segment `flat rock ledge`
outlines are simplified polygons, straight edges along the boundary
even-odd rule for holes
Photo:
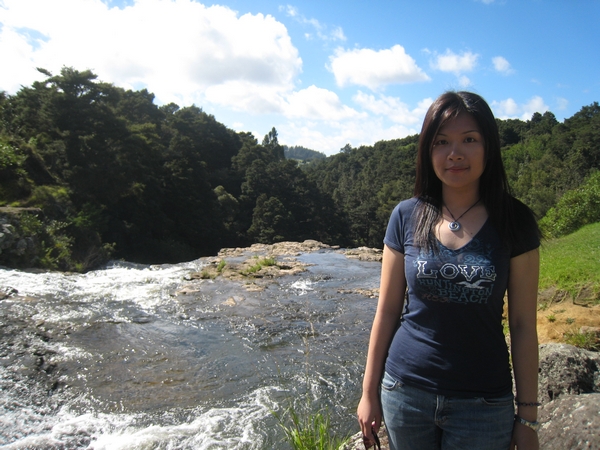
[[[539,410],[539,420],[542,424],[539,434],[540,449],[549,450],[567,450],[600,449],[600,353],[581,349],[567,344],[541,344],[539,351],[540,356],[539,371],[539,398],[542,404]],[[342,446],[339,450],[363,450],[362,436],[360,432],[352,436],[348,444]],[[384,427],[379,433],[382,450],[390,450]]]
[[[332,246],[313,240],[306,240],[303,242],[294,242],[288,241],[271,244],[254,244],[249,247],[243,248],[224,248],[219,251],[218,256],[222,258],[229,257],[238,257],[246,255],[264,255],[281,256],[285,255],[294,256],[298,256],[303,253],[307,253],[316,252],[324,250],[331,250],[340,252],[344,254],[349,258],[358,259],[364,261],[373,261],[380,262],[382,259],[382,250],[377,248],[361,247],[350,249],[343,249],[336,245]]]
[[[254,244],[249,247],[241,248],[226,248],[219,250],[218,257],[239,257],[247,255],[267,255],[278,256],[289,255],[298,256],[303,253],[315,252],[326,249],[329,250],[338,250],[340,246],[331,246],[315,240],[306,240],[303,242],[294,242],[288,241],[271,244]]]
[[[382,250],[365,247],[353,249],[342,249],[338,246],[331,246],[315,240],[306,240],[302,242],[281,242],[273,244],[255,244],[245,248],[225,248],[219,251],[218,256],[207,259],[208,263],[201,271],[192,273],[187,277],[189,280],[222,278],[242,282],[247,290],[256,291],[264,290],[268,284],[278,277],[297,274],[304,271],[309,264],[300,262],[295,258],[302,254],[323,251],[335,251],[343,254],[350,258],[365,261],[380,262],[382,257]],[[376,297],[378,293],[376,289],[359,293],[368,297]],[[188,293],[183,291],[178,294]]]

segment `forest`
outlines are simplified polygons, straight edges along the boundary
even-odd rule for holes
[[[390,212],[399,200],[412,196],[418,135],[353,148],[348,144],[332,157],[303,147],[287,147],[279,143],[276,128],[270,129],[260,141],[250,133],[233,131],[196,106],[154,105],[154,95],[146,90],[126,90],[98,80],[94,72],[65,67],[56,75],[40,68],[46,79],[21,88],[14,96],[0,91],[0,207],[30,208],[21,216],[20,231],[41,243],[36,266],[56,270],[87,271],[115,258],[138,263],[174,263],[216,254],[220,248],[281,241],[318,240],[331,245],[380,247]],[[551,112],[536,113],[527,121],[515,119],[497,120],[501,136],[503,157],[512,192],[534,210],[547,237],[552,237],[570,233],[585,224],[600,221],[600,106],[596,101],[560,123]],[[0,253],[0,265],[8,265],[4,253]]]

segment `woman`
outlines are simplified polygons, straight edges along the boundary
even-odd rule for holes
[[[501,157],[498,129],[489,105],[478,95],[466,92],[448,92],[439,97],[428,110],[420,133],[414,198],[401,202],[392,213],[385,236],[379,301],[372,329],[363,384],[363,394],[357,410],[358,418],[366,443],[372,440],[384,419],[392,450],[467,449],[529,450],[538,448],[537,397],[538,350],[536,321],[540,234],[533,213],[510,195]],[[504,293],[507,292],[512,361],[516,393],[516,415],[509,358],[502,322]]]

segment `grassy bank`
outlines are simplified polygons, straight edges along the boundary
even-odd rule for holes
[[[560,300],[566,295],[579,304],[600,304],[600,223],[595,223],[584,227],[572,234],[544,242],[541,249],[540,292],[552,291],[554,298],[540,300],[553,301]]]
[[[600,339],[593,329],[600,327],[600,223],[595,223],[584,227],[572,234],[556,239],[545,241],[540,252],[541,262],[538,319],[538,333],[540,342],[563,342],[591,350],[600,350]]]

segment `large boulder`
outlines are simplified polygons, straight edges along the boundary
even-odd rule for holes
[[[594,352],[582,349],[566,344],[541,344],[539,351],[540,356],[539,365],[539,384],[538,395],[539,401],[545,404],[562,396],[568,394],[600,393],[600,353]]]
[[[565,344],[542,344],[540,348],[539,375],[539,386],[538,395],[542,405],[539,411],[539,421],[543,423],[539,433],[540,448],[550,450],[587,449],[600,449],[600,354]]]
[[[600,393],[576,395],[564,394],[555,400],[543,405],[539,411],[539,420],[543,423],[539,433],[540,448],[545,450],[594,449],[600,449]]]

